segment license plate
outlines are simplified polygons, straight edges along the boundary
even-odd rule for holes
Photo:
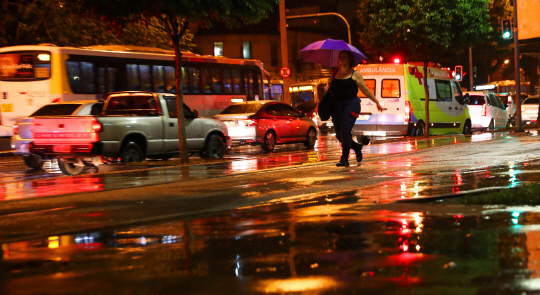
[[[370,119],[370,115],[360,115],[358,118],[358,120],[368,120]]]
[[[328,122],[325,124],[329,127],[335,126],[333,124],[333,123],[334,122]]]
[[[224,124],[228,127],[232,127],[236,126],[236,121],[224,121]]]
[[[60,153],[67,153],[71,152],[71,145],[54,145],[53,148],[53,152]]]

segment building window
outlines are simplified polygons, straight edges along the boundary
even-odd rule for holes
[[[252,59],[252,55],[251,42],[243,42],[243,58],[246,59]]]
[[[272,42],[271,45],[271,66],[274,67],[278,67],[278,51],[277,42]]]
[[[223,46],[223,42],[214,42],[214,56],[221,56],[225,55],[223,53],[224,49]]]

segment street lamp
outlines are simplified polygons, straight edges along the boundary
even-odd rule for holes
[[[347,21],[343,16],[337,13],[329,12],[330,13],[325,13],[307,14],[301,15],[287,16],[286,19],[293,19],[302,18],[315,17],[331,15],[337,16],[341,18],[345,23],[347,27],[348,31],[348,43],[351,44],[351,36],[349,23]]]

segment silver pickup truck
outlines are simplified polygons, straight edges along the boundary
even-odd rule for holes
[[[138,92],[118,92],[109,94],[102,103],[95,104],[90,116],[35,117],[33,123],[33,142],[30,146],[30,152],[41,156],[56,157],[61,171],[67,175],[81,174],[85,166],[96,166],[106,162],[113,162],[119,160],[123,163],[138,162],[148,158],[167,159],[179,154],[179,144],[176,95],[136,91]],[[227,128],[222,122],[207,118],[201,118],[184,104],[184,115],[188,152],[197,153],[204,158],[221,158],[230,147],[231,143]]]

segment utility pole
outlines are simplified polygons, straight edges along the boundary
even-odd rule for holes
[[[469,76],[470,84],[469,91],[473,91],[473,78],[474,74],[473,70],[473,66],[472,61],[473,63],[472,54],[472,47],[469,47]]]
[[[282,69],[289,68],[288,63],[288,57],[287,34],[286,22],[285,7],[285,0],[281,0],[279,7],[280,17],[280,23],[281,51],[282,65]],[[289,76],[283,78],[283,88],[284,102],[290,104],[291,104],[291,100],[289,88]]]
[[[520,71],[519,48],[518,29],[517,0],[513,0],[514,12],[514,23],[513,27],[514,47],[515,79],[516,83],[515,87],[516,95],[516,120],[517,127],[516,132],[523,132],[523,129],[521,113],[521,90]]]

